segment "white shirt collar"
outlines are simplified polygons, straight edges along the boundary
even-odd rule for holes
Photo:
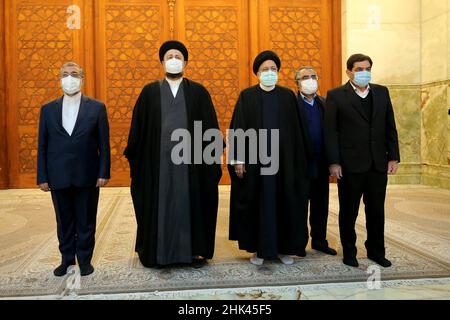
[[[80,91],[79,93],[73,96],[64,95],[62,105],[62,123],[63,127],[69,135],[72,135],[77,119],[80,106],[82,95]]]
[[[367,97],[371,88],[369,83],[366,89],[364,90],[366,91],[362,91],[357,87],[355,86],[351,80],[349,81],[351,85],[355,91],[357,95],[364,99],[365,98]]]
[[[71,104],[74,103],[80,102],[82,94],[81,92],[78,93],[72,96],[67,96],[69,95],[65,94],[64,95],[63,101]]]
[[[174,86],[176,85],[179,86],[183,80],[183,77],[180,78],[175,80],[169,79],[167,76],[166,79],[169,84],[169,85]]]
[[[169,84],[171,90],[174,97],[176,97],[178,90],[183,80],[183,77],[180,78],[175,80],[170,79],[166,77],[166,80]]]
[[[274,86],[268,87],[264,85],[261,83],[260,84],[260,88],[265,91],[268,92],[269,92],[275,89],[276,86]]]

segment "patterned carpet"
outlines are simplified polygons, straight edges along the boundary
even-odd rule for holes
[[[6,190],[0,192],[0,297],[50,295],[63,295],[73,291],[79,295],[110,293],[123,293],[194,289],[246,287],[366,281],[369,275],[366,270],[371,263],[367,259],[363,244],[365,239],[364,214],[361,210],[357,227],[360,266],[357,270],[341,264],[341,256],[333,257],[324,255],[309,249],[307,257],[296,260],[293,266],[285,266],[278,262],[268,262],[259,268],[248,263],[249,254],[238,250],[236,244],[227,240],[228,220],[229,186],[220,188],[220,208],[216,242],[216,256],[208,265],[200,269],[181,267],[165,269],[147,269],[142,266],[134,252],[135,222],[131,199],[127,188],[107,188],[101,191],[97,231],[97,243],[93,260],[96,271],[92,276],[82,278],[79,288],[74,289],[68,284],[71,277],[55,278],[51,272],[60,260],[57,245],[54,213],[49,195],[36,190]],[[450,277],[450,191],[422,186],[389,186],[387,203],[386,240],[387,253],[394,266],[381,271],[382,280]],[[331,202],[328,241],[341,252],[338,240],[337,214],[338,210],[337,191],[333,184],[331,191]]]

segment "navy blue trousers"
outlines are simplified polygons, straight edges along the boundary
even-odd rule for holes
[[[52,190],[51,193],[56,215],[57,225],[57,232],[59,243],[59,247],[62,257],[62,263],[70,264],[74,262],[76,257],[79,265],[85,265],[91,262],[95,243],[96,218],[99,196],[99,188],[93,187],[83,188],[73,187],[57,190]]]

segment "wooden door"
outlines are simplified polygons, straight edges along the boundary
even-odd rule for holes
[[[280,56],[281,62],[280,79],[279,84],[297,91],[294,79],[295,70],[302,66],[312,66],[318,71],[320,94],[325,95],[328,90],[340,83],[341,57],[340,50],[340,6],[339,1],[333,0],[260,0],[253,1],[251,11],[258,13],[252,15],[250,20],[251,34],[255,36],[251,44],[253,58],[258,52],[269,49],[273,50]],[[252,82],[256,82],[256,77],[252,76]],[[334,40],[339,36],[338,43]]]
[[[6,108],[0,109],[0,135],[5,132],[7,145],[0,145],[0,188],[35,187],[38,122],[40,106],[62,95],[59,83],[59,67],[66,61],[75,60],[84,67],[86,75],[84,93],[106,103],[111,127],[112,186],[129,186],[129,168],[123,153],[127,140],[132,111],[138,95],[145,84],[163,77],[158,51],[161,43],[169,39],[178,39],[186,43],[190,54],[186,76],[205,85],[211,94],[216,110],[220,127],[224,133],[228,127],[239,92],[258,81],[252,72],[253,59],[261,50],[274,49],[282,59],[280,83],[295,89],[294,70],[301,65],[312,65],[318,69],[322,94],[341,82],[340,33],[340,0],[334,0],[75,0],[4,0],[0,26],[5,41],[0,41],[0,72],[5,68],[5,76],[0,75],[0,102],[5,101]],[[69,28],[67,22],[75,14],[68,9],[74,4],[79,11],[80,21],[79,28]],[[221,183],[230,182],[226,169]]]
[[[122,186],[129,185],[129,165],[123,154],[127,141],[133,108],[138,96],[145,84],[160,79],[163,75],[158,53],[160,44],[169,38],[168,9],[166,1],[154,0],[136,0],[128,1],[106,0],[97,0],[96,4],[95,35],[96,50],[95,69],[96,97],[106,103],[110,124],[111,162],[112,186]]]
[[[41,105],[62,95],[60,88],[59,77],[60,67],[64,61],[75,60],[86,67],[86,74],[92,74],[92,47],[89,39],[92,32],[93,22],[91,18],[92,10],[92,1],[54,0],[6,0],[5,5],[5,30],[6,48],[5,53],[7,88],[7,127],[9,188],[31,187],[36,186],[36,164],[39,112]],[[72,29],[68,27],[68,21],[75,12],[68,12],[69,7],[75,4],[80,9],[81,21],[80,29]],[[88,78],[85,84],[85,90],[88,95],[93,93],[93,78]]]
[[[8,168],[7,147],[7,142],[6,125],[7,121],[6,86],[6,77],[5,58],[5,25],[4,21],[5,15],[2,13],[5,13],[5,5],[4,1],[0,1],[0,189],[4,189],[8,188],[9,184]]]
[[[211,94],[218,118],[219,125],[225,137],[229,126],[236,101],[241,90],[249,86],[249,72],[248,27],[248,1],[242,0],[178,0],[176,10],[176,21],[174,30],[175,36],[186,44],[190,56],[186,71],[186,76],[203,84]],[[221,183],[225,184],[230,182],[226,166],[224,163],[222,167],[223,173]]]

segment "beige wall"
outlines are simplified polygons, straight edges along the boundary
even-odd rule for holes
[[[348,56],[358,52],[370,55],[374,59],[373,82],[383,84],[389,87],[395,111],[399,135],[402,161],[398,175],[390,178],[390,183],[421,183],[450,188],[450,118],[447,114],[450,98],[450,0],[342,0],[343,47],[343,67]],[[342,81],[347,81],[344,71]]]
[[[421,4],[421,0],[343,0],[344,32],[343,40],[345,43],[343,55],[344,62],[349,55],[359,52],[368,54],[374,59],[373,77],[376,82],[394,84],[420,84],[421,68],[420,56]]]
[[[422,174],[422,183],[450,188],[450,119],[448,112],[450,100],[450,0],[422,0],[421,34],[422,40],[421,44],[422,64],[422,108],[421,157],[423,165]]]

